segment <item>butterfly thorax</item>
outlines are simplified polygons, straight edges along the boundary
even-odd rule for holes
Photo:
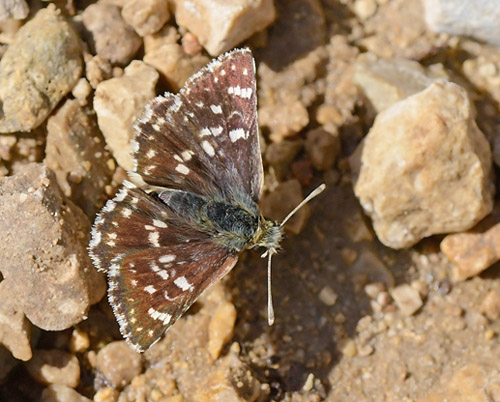
[[[158,194],[159,199],[178,215],[191,221],[204,232],[210,235],[212,241],[233,251],[238,252],[248,248],[263,247],[275,252],[279,249],[279,243],[282,237],[282,229],[272,221],[263,217],[259,213],[258,206],[252,200],[244,198],[227,200],[203,197],[190,192],[171,190],[166,190]]]

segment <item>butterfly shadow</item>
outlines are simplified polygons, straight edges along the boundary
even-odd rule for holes
[[[306,227],[299,236],[289,235],[283,243],[281,252],[273,258],[273,292],[276,320],[272,328],[267,325],[266,265],[257,253],[249,252],[235,268],[227,284],[233,290],[233,300],[239,313],[234,336],[242,347],[242,358],[247,360],[255,375],[261,382],[271,384],[271,398],[280,400],[286,392],[301,391],[309,375],[314,374],[314,392],[318,393],[320,398],[327,395],[329,387],[329,374],[342,355],[339,351],[346,340],[353,337],[360,318],[371,313],[370,302],[363,289],[365,284],[380,281],[392,287],[399,274],[390,272],[383,260],[391,252],[374,240],[374,235],[366,224],[350,184],[328,186],[324,193],[311,203],[311,217]],[[404,253],[399,257],[386,259],[393,262],[391,268],[403,274],[408,264]],[[255,354],[260,357],[256,363]]]

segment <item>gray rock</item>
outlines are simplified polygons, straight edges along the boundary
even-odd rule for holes
[[[437,32],[442,32],[456,35],[467,36],[496,45],[500,45],[500,5],[498,1],[494,0],[424,0],[426,22],[431,29]]]
[[[11,19],[20,20],[24,19],[28,16],[29,10],[27,3],[23,0],[0,0],[0,22],[2,22]]]
[[[108,344],[98,352],[96,367],[111,383],[114,387],[121,388],[128,384],[135,377],[140,374],[142,366],[141,355],[130,348],[130,346],[124,341],[117,341]]]
[[[365,211],[372,219],[377,236],[385,245],[395,248],[409,247],[425,237],[434,234],[468,230],[492,210],[494,187],[492,181],[492,167],[491,152],[488,142],[474,121],[474,112],[465,90],[456,84],[443,81],[434,83],[425,90],[395,104],[378,115],[370,131],[351,160],[353,173],[359,171],[354,190]]]
[[[91,34],[92,38],[90,45],[97,54],[112,63],[116,63],[124,65],[131,61],[133,57],[142,44],[142,41],[132,28],[123,19],[119,7],[108,3],[99,2],[88,6],[82,14],[83,23],[85,27]]]
[[[22,168],[16,175],[0,179],[0,229],[3,239],[0,245],[0,269],[5,281],[9,281],[12,292],[28,319],[38,327],[47,330],[60,330],[65,329],[85,319],[90,305],[99,301],[105,293],[105,282],[103,276],[94,269],[86,250],[89,241],[90,223],[85,214],[61,193],[54,174],[41,164],[29,164]]]
[[[82,65],[80,43],[76,34],[54,5],[50,4],[47,8],[39,10],[35,17],[23,26],[17,33],[14,41],[8,48],[0,63],[0,132],[29,131],[42,123],[57,104],[72,88],[78,80],[82,72]]]
[[[379,58],[371,53],[364,53],[358,56],[355,67],[354,79],[356,84],[361,88],[377,112],[384,110],[393,104],[407,97],[423,90],[438,79],[447,78],[446,74],[441,65],[435,65],[433,69],[427,70],[416,61],[405,59],[385,59]]]
[[[107,198],[104,188],[111,183],[115,163],[110,154],[105,149],[104,139],[98,128],[95,116],[86,108],[82,108],[76,100],[67,100],[48,121],[47,125],[46,156],[44,162],[47,167],[55,172],[59,184],[65,195],[78,205],[87,215],[92,220],[96,213],[104,204]]]

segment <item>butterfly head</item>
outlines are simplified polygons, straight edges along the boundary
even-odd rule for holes
[[[280,249],[280,243],[283,237],[283,231],[282,226],[264,217],[260,217],[259,224],[252,243],[253,243],[252,248],[258,247],[262,247],[267,249],[269,253],[274,254]]]

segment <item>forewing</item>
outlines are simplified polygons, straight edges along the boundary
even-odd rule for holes
[[[97,268],[108,275],[108,298],[120,326],[121,333],[136,350],[141,351],[145,350],[157,340],[192,304],[205,289],[226,274],[236,263],[237,255],[220,246],[213,243],[207,234],[199,232],[181,217],[166,208],[165,204],[126,181],[124,186],[114,199],[108,202],[96,219],[93,229],[89,252]]]
[[[176,188],[212,196],[217,193],[227,197],[238,191],[249,194],[254,201],[258,201],[261,191],[263,176],[257,122],[255,69],[252,53],[247,49],[238,49],[223,55],[213,61],[189,79],[178,95],[167,94],[156,98],[147,108],[144,114],[136,124],[137,134],[134,152],[136,164],[136,171],[146,183],[158,186]]]

